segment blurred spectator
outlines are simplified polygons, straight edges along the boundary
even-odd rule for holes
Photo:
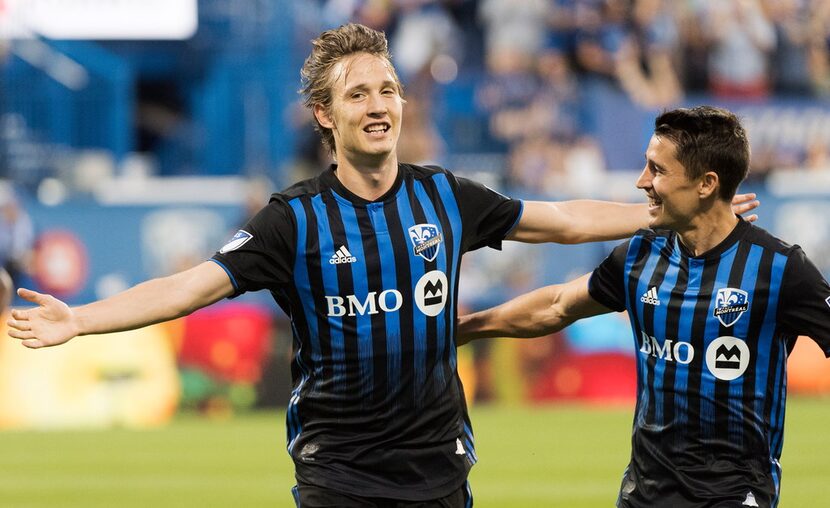
[[[730,1],[710,0],[705,5],[704,26],[711,45],[709,56],[709,69],[710,91],[721,97],[748,98],[765,98],[770,92],[769,63],[770,55],[775,48],[776,38],[774,27],[767,18],[758,0],[736,0]]]
[[[621,47],[626,37],[626,29],[625,25],[627,16],[626,4],[625,0],[603,0],[599,2],[583,1],[577,2],[576,18],[577,28],[575,35],[575,59],[578,71],[589,76],[604,78],[610,81],[616,81],[616,73],[615,54]]]
[[[390,39],[390,48],[395,57],[397,69],[401,79],[406,83],[423,73],[442,80],[455,76],[442,76],[440,67],[445,59],[449,59],[448,65],[454,65],[457,73],[457,62],[461,57],[463,48],[461,42],[462,38],[458,28],[449,13],[438,0],[398,0],[397,23],[394,33]]]
[[[709,79],[708,58],[709,46],[706,34],[702,22],[703,18],[702,9],[699,5],[691,2],[671,3],[673,15],[678,27],[680,48],[679,57],[680,62],[679,71],[683,89],[687,92],[701,92],[707,90],[709,85]]]
[[[551,6],[549,0],[481,0],[479,4],[478,17],[484,29],[485,53],[486,65],[489,71],[497,75],[508,74],[525,71],[531,68],[534,56],[540,51],[547,39],[548,24],[551,12]]]
[[[513,145],[510,151],[509,164],[509,182],[515,187],[532,190],[543,193],[552,193],[556,192],[557,183],[564,178],[563,157],[563,147],[545,135],[535,135]]]
[[[809,4],[804,0],[766,0],[765,6],[776,33],[776,44],[772,59],[772,76],[775,92],[785,94],[798,94],[805,95],[811,92],[811,81],[808,60],[811,35],[810,30],[810,14],[807,8]]]
[[[830,171],[830,148],[825,140],[815,140],[808,145],[803,166],[807,171]]]
[[[17,280],[20,275],[31,273],[31,268],[35,236],[31,219],[20,204],[11,185],[0,181],[0,266],[7,271],[13,280]]]
[[[433,164],[439,162],[445,151],[445,142],[441,137],[433,120],[432,107],[432,102],[429,94],[409,88],[406,96],[407,106],[403,111],[402,125],[405,125],[406,135],[401,137],[398,143],[397,152],[400,160],[421,165],[426,164]]]
[[[830,43],[830,3],[825,0],[811,0],[810,5],[810,30],[808,65],[814,92],[820,96],[825,97],[830,96],[830,51],[827,50]]]
[[[678,35],[676,23],[665,6],[664,0],[635,0],[629,21],[629,31],[616,54],[616,74],[621,86],[635,103],[648,108],[667,107],[677,103],[683,94],[672,58],[676,48]]]

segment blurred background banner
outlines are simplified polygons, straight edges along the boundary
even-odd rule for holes
[[[27,38],[40,36],[56,39],[187,39],[193,35],[197,27],[197,0],[4,0],[0,16],[0,28],[6,37]]]
[[[439,164],[516,197],[532,199],[591,198],[642,201],[634,184],[656,115],[665,108],[714,103],[735,110],[748,129],[753,151],[751,175],[741,190],[757,192],[762,201],[759,225],[802,247],[827,277],[830,273],[830,4],[821,0],[715,0],[691,2],[660,0],[143,0],[0,0],[0,260],[20,286],[51,292],[75,306],[113,294],[148,278],[167,275],[207,259],[278,190],[321,170],[329,161],[298,98],[299,70],[318,32],[354,20],[385,31],[408,98],[398,156],[405,162]],[[45,352],[27,352],[8,339],[0,347],[0,427],[112,425],[149,426],[161,424],[181,407],[220,417],[260,406],[285,406],[290,393],[288,366],[293,342],[285,319],[268,294],[254,294],[208,308],[176,322],[108,339],[82,338],[76,346]],[[581,322],[550,338],[536,341],[486,341],[461,350],[459,363],[470,402],[548,403],[581,402],[632,404],[635,386],[634,345],[624,316],[608,315]],[[468,311],[492,305],[543,284],[565,281],[591,270],[609,253],[614,244],[568,246],[507,244],[504,252],[480,251],[465,257],[459,304]],[[830,393],[830,365],[808,340],[800,340],[790,360],[792,393]]]

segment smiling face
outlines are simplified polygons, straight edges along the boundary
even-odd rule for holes
[[[676,145],[670,139],[653,135],[650,141],[646,153],[646,164],[637,182],[637,187],[645,191],[649,200],[650,227],[655,228],[682,231],[688,227],[701,208],[701,179],[690,180],[683,165],[676,158]]]
[[[386,59],[366,53],[359,53],[342,58],[332,69],[332,103],[328,111],[321,105],[314,105],[314,113],[321,126],[332,130],[338,162],[345,157],[353,166],[376,165],[394,155],[400,132],[403,99],[400,94],[400,87]]]

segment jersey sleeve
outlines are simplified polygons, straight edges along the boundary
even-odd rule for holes
[[[288,283],[292,280],[296,225],[290,206],[279,198],[273,198],[271,202],[261,210],[224,246],[211,258],[226,270],[236,290],[234,296],[245,292],[263,289],[272,289]]]
[[[630,244],[630,240],[617,246],[601,264],[594,270],[589,279],[589,294],[596,301],[614,311],[621,312],[626,309],[626,305],[624,275],[625,261]]]
[[[464,252],[475,250],[485,246],[500,249],[502,241],[517,223],[520,219],[523,205],[521,201],[509,198],[495,191],[484,185],[462,177],[455,177],[458,184],[458,194],[459,206],[463,224],[463,230],[462,247]]]
[[[779,322],[785,330],[795,334],[808,336],[815,340],[824,351],[826,356],[830,357],[830,285],[817,268],[806,256],[800,247],[795,246],[794,251],[788,259],[782,283],[782,293],[779,309]]]

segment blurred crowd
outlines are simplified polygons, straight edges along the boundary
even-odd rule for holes
[[[602,153],[584,115],[584,89],[596,83],[624,92],[635,105],[648,110],[680,105],[688,97],[704,93],[718,100],[763,100],[770,97],[830,98],[830,2],[821,0],[319,0],[306,4],[304,19],[313,20],[308,33],[354,20],[387,32],[397,67],[410,95],[427,104],[434,84],[451,81],[459,75],[476,76],[476,105],[489,119],[489,135],[505,149],[508,183],[536,190],[556,189],[577,194],[593,185],[605,169]],[[826,142],[778,162],[767,153],[758,158],[758,175],[772,166],[826,166]],[[421,143],[408,153],[412,161],[439,160],[441,144]],[[408,124],[402,142],[407,148],[407,136],[428,140],[436,138],[422,121],[414,127]]]

